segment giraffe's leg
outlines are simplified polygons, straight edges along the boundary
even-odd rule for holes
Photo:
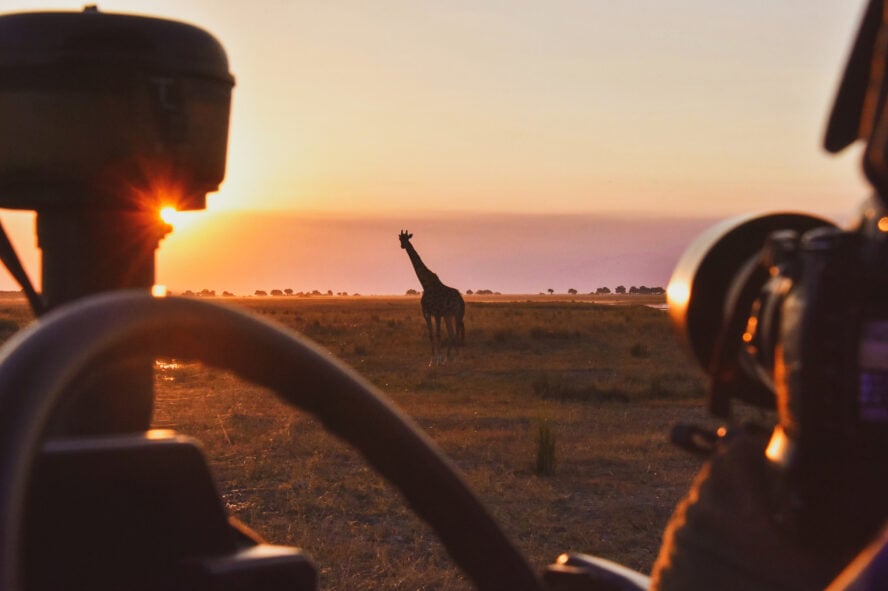
[[[441,335],[441,316],[435,316],[435,336],[433,348],[433,360],[436,365],[441,364],[442,358]]]
[[[452,350],[454,349],[456,338],[454,322],[454,317],[449,315],[445,317],[445,325],[447,336],[446,360],[450,359]]]
[[[431,315],[426,313],[425,318],[427,325],[429,339],[431,346],[431,358],[429,364],[430,368],[434,364],[436,356],[436,348],[435,341],[432,324]]]

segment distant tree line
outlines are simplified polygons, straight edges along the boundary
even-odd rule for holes
[[[623,285],[619,285],[612,290],[608,287],[600,287],[593,291],[588,292],[591,295],[606,295],[610,294],[629,295],[662,295],[666,293],[663,287],[632,286],[628,289]],[[500,292],[487,289],[472,290],[470,289],[465,292],[468,295],[501,295]],[[419,296],[421,292],[412,288],[405,291],[407,296]],[[566,293],[572,295],[576,295],[580,292],[574,288],[569,288]],[[556,293],[554,289],[550,288],[546,292],[551,295]],[[540,292],[541,296],[545,292]]]
[[[322,293],[320,290],[313,290],[309,292],[300,291],[296,292],[292,289],[289,288],[285,289],[273,289],[269,291],[258,289],[254,291],[253,296],[266,297],[270,296],[275,297],[293,296],[298,297],[325,296],[334,296],[333,290],[328,290]],[[192,290],[184,290],[180,295],[188,297],[217,297],[217,291],[209,289],[203,289],[196,292]],[[220,297],[235,297],[235,294],[229,291],[223,291]],[[348,292],[343,291],[334,293],[338,296],[350,296]],[[353,296],[359,296],[359,293],[354,293]]]
[[[500,292],[488,289],[484,289],[474,290],[470,289],[465,291],[465,295],[501,295]],[[409,296],[414,296],[419,295],[422,293],[414,289],[410,288],[405,293]]]
[[[667,291],[662,287],[632,286],[628,289],[623,285],[618,285],[613,291],[608,287],[600,287],[588,294],[592,295],[607,295],[612,293],[622,295],[626,294],[633,295],[663,295]],[[571,288],[566,291],[571,295],[575,295],[579,293],[577,289]],[[549,288],[547,291],[550,295],[555,293],[555,289]]]
[[[619,285],[611,292],[610,288],[606,287],[600,287],[595,290],[594,295],[605,295],[613,293],[621,295],[627,294],[632,295],[662,295],[666,293],[664,287],[648,287],[643,285],[639,287],[632,286],[628,289],[623,285]]]
[[[323,292],[319,290],[303,291],[297,292],[290,288],[285,289],[273,289],[269,291],[258,289],[254,291],[253,296],[260,297],[306,297],[329,296],[360,296],[360,293],[336,292],[329,290]],[[594,291],[589,292],[590,295],[607,295],[612,293],[620,295],[664,295],[666,290],[662,287],[632,286],[627,289],[625,285],[619,285],[612,290],[608,287],[599,287]],[[186,290],[180,294],[187,297],[217,297],[217,291],[205,288],[199,291]],[[465,291],[465,295],[501,295],[501,292],[488,289],[480,289],[474,290],[470,289]],[[422,293],[414,288],[406,290],[406,296],[417,296]],[[220,297],[235,297],[235,294],[229,291],[223,291]],[[578,295],[578,290],[570,287],[565,293],[572,295]],[[554,289],[550,288],[546,291],[551,295],[556,293]]]
[[[295,297],[332,296],[347,296],[351,295],[347,291],[337,292],[330,290],[323,292],[319,290],[305,291],[296,292],[292,289],[288,288],[286,289],[273,289],[269,292],[258,289],[254,291],[254,296],[263,297],[271,296],[272,297],[282,297],[286,296]],[[359,296],[359,293],[354,293],[353,296]]]
[[[190,297],[216,297],[216,291],[205,288],[197,292],[190,290],[186,290],[180,294],[183,296]],[[232,297],[235,295],[228,291],[223,291],[221,295],[224,297]]]

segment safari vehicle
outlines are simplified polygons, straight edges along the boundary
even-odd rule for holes
[[[153,358],[163,356],[199,361],[273,390],[281,399],[316,416],[333,433],[352,445],[401,492],[412,509],[432,526],[455,561],[480,590],[643,589],[650,584],[645,576],[592,556],[564,555],[544,573],[535,573],[453,467],[425,434],[364,379],[297,335],[233,309],[195,300],[153,295],[155,249],[169,228],[156,217],[161,206],[200,210],[224,176],[232,77],[222,45],[204,30],[182,23],[138,16],[106,14],[89,7],[81,13],[11,13],[0,18],[0,207],[36,210],[39,242],[43,250],[42,293],[36,294],[7,240],[0,241],[2,260],[20,282],[39,319],[3,346],[0,372],[0,590],[122,589],[231,590],[316,589],[316,568],[302,550],[270,545],[226,514],[197,441],[171,431],[150,430]],[[713,281],[727,298],[736,274],[742,278],[737,318],[749,319],[749,307],[769,294],[759,273],[704,274],[720,246],[737,238],[728,232],[680,268],[690,281],[678,311],[694,338],[716,324],[731,333],[744,326],[700,303],[699,290],[711,292]],[[874,2],[876,19],[862,30],[863,55],[849,64],[851,92],[861,89],[859,65],[874,44],[881,2]],[[758,255],[766,222],[744,235],[738,266]],[[721,349],[727,367],[737,370],[740,342]],[[807,232],[810,218],[779,219],[777,226]],[[859,588],[878,588],[884,581],[885,548],[881,548],[882,576]],[[878,235],[866,244],[884,243]]]

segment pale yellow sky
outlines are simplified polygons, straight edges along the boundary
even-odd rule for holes
[[[615,2],[599,0],[450,0],[446,2],[328,0],[228,2],[208,0],[107,0],[98,6],[105,11],[146,13],[196,23],[216,35],[226,48],[236,80],[227,179],[210,208],[350,212],[440,211],[726,213],[776,207],[843,210],[865,194],[855,157],[827,158],[820,149],[823,124],[864,3],[827,0],[727,3],[702,0]],[[58,8],[79,10],[83,2],[6,0],[6,11]]]
[[[726,2],[699,0],[616,2],[600,0],[461,0],[435,1],[393,0],[259,0],[236,2],[209,0],[108,0],[99,4],[101,11],[147,14],[190,22],[211,31],[225,46],[235,78],[227,176],[220,192],[209,197],[209,212],[194,215],[161,244],[158,279],[179,288],[223,287],[222,270],[214,285],[189,285],[194,261],[232,247],[211,220],[227,211],[280,211],[285,216],[387,219],[394,227],[366,240],[364,248],[389,249],[390,233],[445,214],[465,216],[558,213],[652,218],[712,217],[778,209],[794,209],[834,216],[852,211],[869,191],[859,171],[859,148],[833,158],[821,149],[824,124],[864,5],[863,1],[805,0]],[[21,217],[3,214],[30,269],[37,267],[32,228]],[[81,10],[83,2],[5,0],[0,11]],[[249,273],[273,264],[256,261],[224,272],[239,275],[238,290],[256,281]],[[284,286],[297,271],[282,268],[263,276]],[[272,248],[287,248],[300,240],[282,235]],[[262,243],[264,228],[255,226],[255,239],[238,235],[250,244]],[[430,246],[451,239],[445,234],[425,238]],[[329,286],[334,289],[366,290],[359,285]],[[267,218],[243,216],[249,226]],[[667,264],[650,279],[660,282]]]

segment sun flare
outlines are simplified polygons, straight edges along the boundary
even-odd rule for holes
[[[178,216],[178,212],[175,207],[169,206],[165,206],[160,209],[159,214],[160,218],[167,224],[174,225],[177,220]]]
[[[672,280],[667,287],[667,299],[671,308],[684,308],[688,303],[690,299],[690,287],[686,281],[680,279],[676,280]]]
[[[165,223],[170,225],[176,230],[183,230],[190,227],[197,221],[205,218],[202,214],[206,214],[206,210],[181,211],[170,205],[164,205],[158,212],[160,219]]]

